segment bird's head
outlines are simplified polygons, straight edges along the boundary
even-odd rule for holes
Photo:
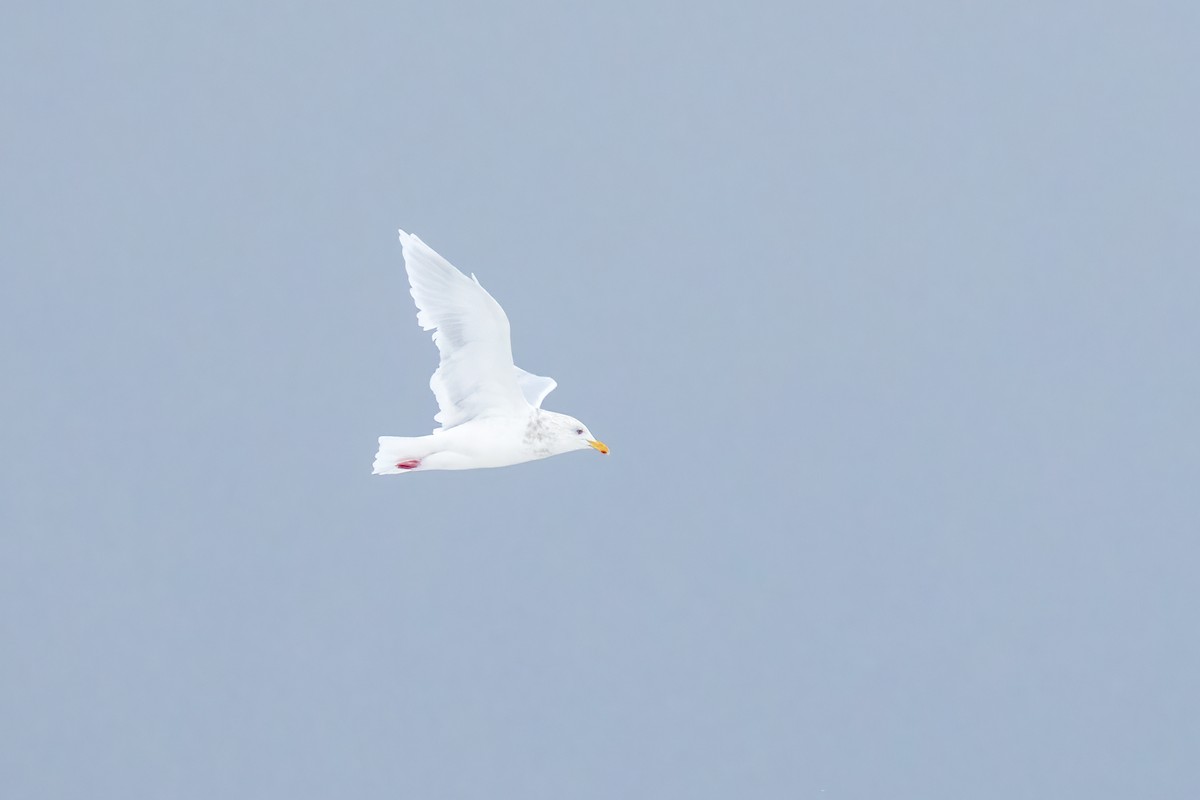
[[[563,453],[571,451],[592,448],[603,454],[608,454],[609,448],[602,442],[596,439],[582,422],[570,416],[553,412],[543,411],[541,417],[545,425],[549,437],[553,442],[553,448],[556,453]]]

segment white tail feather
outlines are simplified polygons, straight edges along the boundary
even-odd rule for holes
[[[398,464],[420,460],[427,456],[433,449],[431,442],[434,436],[408,437],[380,436],[379,441],[379,449],[375,456],[373,467],[373,474],[397,474],[419,470],[419,465],[402,469]]]

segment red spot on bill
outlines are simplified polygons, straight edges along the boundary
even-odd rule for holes
[[[416,468],[420,465],[420,459],[412,459],[399,462],[395,465],[398,469],[409,470]]]

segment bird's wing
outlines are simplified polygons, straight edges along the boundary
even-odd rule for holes
[[[519,386],[511,351],[509,322],[503,310],[474,277],[468,278],[416,236],[400,231],[404,259],[413,297],[418,309],[418,322],[424,330],[436,329],[432,337],[440,352],[440,364],[429,382],[441,411],[434,417],[445,430],[479,417],[522,414],[530,409]]]
[[[518,367],[514,367],[519,386],[527,402],[534,407],[540,408],[542,402],[547,395],[557,387],[557,382],[551,378],[534,375]]]

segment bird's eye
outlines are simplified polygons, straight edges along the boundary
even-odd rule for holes
[[[581,429],[576,429],[577,436],[578,435],[582,435],[584,431]]]

